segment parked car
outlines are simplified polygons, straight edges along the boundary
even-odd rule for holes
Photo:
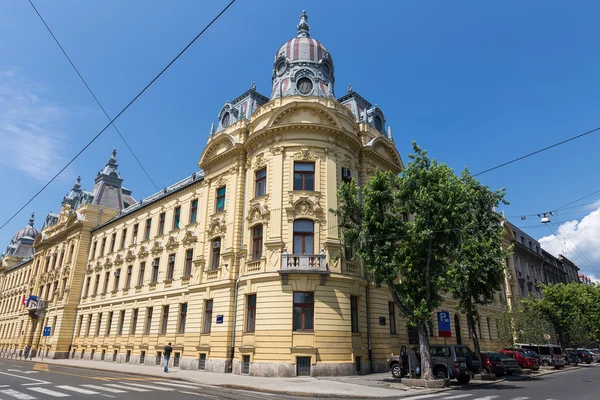
[[[393,355],[387,360],[388,366],[391,372],[393,377],[397,378],[401,378],[409,373],[409,368],[408,355],[406,350],[406,346],[402,346],[400,355]]]
[[[524,344],[522,343],[514,343],[510,348],[514,350],[520,349],[533,351],[538,354],[539,360],[539,364],[543,366],[551,366],[559,369],[565,366],[565,362],[563,354],[562,348],[558,346],[546,345]]]
[[[505,375],[505,367],[499,353],[489,352],[484,352],[486,353],[481,353],[482,373],[487,375],[492,374],[499,376]]]
[[[479,372],[480,362],[475,357],[469,347],[462,345],[431,345],[430,352],[434,377],[440,379],[446,378],[455,379],[462,384],[466,384],[470,382],[472,375]]]
[[[582,349],[577,349],[576,351],[577,355],[581,360],[581,362],[585,362],[587,364],[591,364],[594,360],[593,356],[589,351]]]
[[[522,369],[530,369],[534,371],[538,371],[540,366],[537,359],[528,356],[524,353],[516,350],[510,349],[504,349],[504,350],[499,351],[507,356],[514,358]]]
[[[598,363],[600,363],[600,350],[598,349],[591,349],[590,352],[593,356],[594,360]]]
[[[581,362],[581,359],[577,356],[577,352],[575,350],[571,349],[566,349],[564,352],[564,356],[566,364],[572,364],[576,366],[577,364]]]
[[[516,359],[513,358],[504,354],[505,353],[498,352],[500,353],[497,353],[501,359],[504,366],[505,371],[506,375],[520,374],[521,373],[521,369]]]

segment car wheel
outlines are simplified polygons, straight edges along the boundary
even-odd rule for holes
[[[542,362],[542,366],[547,367],[549,366],[549,362],[547,360],[543,360]]]
[[[400,364],[396,363],[397,364],[393,364],[391,368],[391,372],[394,378],[401,378],[403,374],[402,371]]]
[[[586,364],[591,364],[591,361],[586,361]]]
[[[433,373],[435,379],[444,379],[447,377],[447,373],[446,368],[445,368],[441,366],[437,366],[439,367],[435,367]]]
[[[468,384],[472,378],[468,375],[465,376],[459,376],[457,379],[457,381],[461,384]]]
[[[488,376],[491,374],[489,369],[486,367],[484,367],[481,372],[482,377],[483,375]]]

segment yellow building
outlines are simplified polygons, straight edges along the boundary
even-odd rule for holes
[[[337,208],[337,190],[342,182],[354,178],[360,183],[369,179],[378,168],[398,173],[404,168],[382,111],[348,87],[348,92],[337,99],[334,93],[334,63],[325,45],[310,37],[306,13],[302,13],[296,37],[284,43],[275,55],[270,97],[257,93],[255,85],[231,102],[224,105],[199,160],[200,171],[137,203],[130,198],[117,172],[115,153],[95,181],[110,189],[83,193],[78,182],[65,198],[60,215],[51,215],[35,243],[34,274],[30,291],[49,303],[45,312],[39,304],[31,309],[44,323],[27,323],[26,342],[53,358],[67,357],[151,365],[161,364],[162,349],[170,341],[173,345],[172,363],[186,369],[267,376],[338,375],[386,371],[386,359],[404,346],[418,343],[415,332],[406,328],[386,288],[379,289],[365,279],[365,269],[341,243],[337,217],[328,210]],[[497,311],[501,308],[499,303],[483,309],[480,324],[483,348],[497,349]],[[469,342],[465,319],[455,316],[451,341]],[[442,342],[434,320],[431,327],[432,342]],[[52,335],[44,340],[41,326],[51,326]],[[443,306],[454,314],[450,300]]]

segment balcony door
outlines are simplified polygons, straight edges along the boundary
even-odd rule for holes
[[[293,253],[294,254],[314,254],[314,224],[312,220],[301,219],[294,221]]]

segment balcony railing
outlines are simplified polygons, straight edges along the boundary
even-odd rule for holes
[[[301,271],[313,271],[319,273],[327,271],[326,256],[323,248],[320,254],[288,254],[286,249],[283,250],[282,258],[281,270],[286,272]]]

